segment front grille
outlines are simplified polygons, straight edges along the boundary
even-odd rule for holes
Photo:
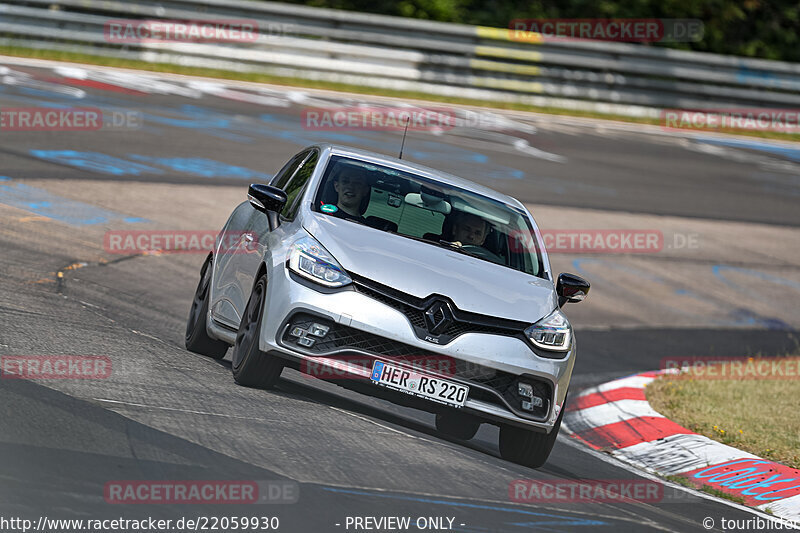
[[[543,417],[538,412],[528,413],[520,411],[520,401],[516,394],[518,377],[514,375],[488,367],[456,359],[449,356],[425,350],[397,341],[340,324],[306,313],[297,313],[287,320],[282,337],[282,344],[296,350],[300,350],[312,355],[332,355],[347,356],[349,350],[361,352],[407,365],[438,374],[445,378],[449,377],[493,390],[496,394],[478,387],[471,387],[468,397],[509,408],[517,414],[522,416],[538,418]],[[326,336],[315,338],[312,346],[297,346],[297,337],[291,334],[296,327],[308,332],[313,324],[319,324],[329,328]],[[549,387],[547,383],[541,382],[543,387]]]
[[[291,327],[287,327],[283,335],[284,344],[293,345],[291,330],[297,326],[307,331],[314,322],[330,327],[328,334],[323,338],[315,341],[312,346],[303,348],[305,351],[320,355],[345,351],[349,349],[376,355],[403,363],[413,364],[421,359],[427,358],[436,362],[444,375],[484,384],[492,388],[506,386],[507,379],[513,379],[514,375],[501,372],[489,367],[471,363],[433,352],[424,350],[401,342],[322,319],[306,313],[300,313],[293,316],[287,323]]]
[[[529,324],[523,322],[504,319],[459,310],[447,297],[436,295],[431,295],[425,298],[418,298],[360,276],[352,275],[355,287],[357,291],[396,309],[405,315],[414,328],[418,337],[424,339],[431,334],[428,330],[425,318],[425,311],[435,300],[443,300],[449,303],[454,315],[452,323],[442,332],[437,336],[440,344],[446,344],[459,335],[470,332],[519,337],[523,335],[523,331]]]
[[[385,304],[398,310],[406,316],[414,327],[424,329],[426,326],[424,316],[424,311],[402,301],[391,297],[385,294],[360,283],[354,284],[357,291],[362,293]]]

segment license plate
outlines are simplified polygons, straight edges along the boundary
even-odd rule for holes
[[[404,368],[379,361],[375,361],[372,370],[371,379],[374,383],[415,396],[456,407],[463,407],[468,395],[469,387],[447,380],[423,374]]]

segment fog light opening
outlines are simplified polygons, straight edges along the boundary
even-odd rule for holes
[[[307,337],[301,337],[296,340],[298,345],[305,347],[309,347],[313,346],[316,341],[314,339]]]
[[[317,341],[321,341],[327,336],[330,331],[331,327],[314,321],[310,325],[306,322],[299,321],[294,324],[289,324],[288,336],[287,340],[291,340],[299,346],[306,348],[311,348]]]
[[[330,328],[321,324],[315,323],[311,325],[308,331],[308,335],[316,337],[323,338],[328,334]]]
[[[520,404],[522,410],[531,412],[538,408],[541,408],[544,404],[544,399],[538,396],[535,396],[533,386],[527,383],[518,382],[518,394],[521,399]]]

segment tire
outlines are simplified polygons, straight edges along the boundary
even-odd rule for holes
[[[249,300],[237,334],[232,356],[232,370],[235,381],[242,386],[270,389],[277,383],[284,365],[280,358],[262,352],[259,348],[259,340],[265,304],[267,281],[266,275],[262,275],[255,284]]]
[[[479,429],[480,422],[477,418],[459,413],[438,413],[436,416],[436,427],[439,432],[449,437],[460,440],[469,440],[473,438]]]
[[[229,347],[227,343],[210,337],[207,332],[206,325],[206,319],[208,315],[209,305],[208,299],[211,274],[212,257],[210,254],[201,268],[200,280],[196,289],[190,310],[185,335],[185,346],[187,350],[219,360],[224,357]]]
[[[519,427],[505,424],[500,426],[499,445],[501,457],[506,460],[533,468],[538,468],[544,465],[550,454],[557,437],[566,406],[565,402],[553,428],[549,434],[540,433]]]

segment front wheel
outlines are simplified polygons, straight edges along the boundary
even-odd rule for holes
[[[232,357],[232,371],[234,379],[238,384],[250,387],[263,388],[272,388],[277,382],[283,368],[283,361],[277,357],[262,352],[259,347],[259,342],[266,295],[267,281],[266,275],[262,275],[255,284],[249,300],[237,334]]]
[[[224,357],[229,347],[227,343],[212,338],[208,335],[206,327],[206,320],[209,308],[209,289],[213,259],[210,254],[201,268],[200,280],[196,289],[190,310],[185,335],[185,347],[190,351],[204,355],[218,360]]]
[[[500,426],[499,442],[500,454],[503,459],[533,468],[538,468],[544,465],[550,454],[556,440],[566,406],[565,402],[553,428],[549,434],[540,433],[516,426],[504,424]]]

